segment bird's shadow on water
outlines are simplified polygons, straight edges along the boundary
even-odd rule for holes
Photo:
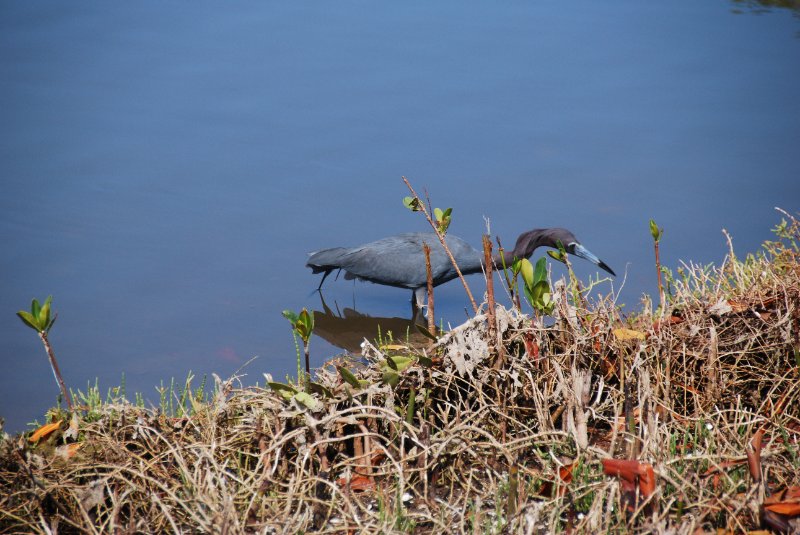
[[[429,339],[418,330],[417,325],[425,327],[425,318],[419,311],[411,313],[411,318],[389,317],[375,317],[360,312],[353,308],[346,307],[341,310],[335,301],[333,310],[328,306],[321,291],[319,291],[322,310],[314,310],[314,334],[322,338],[332,345],[340,348],[354,355],[360,355],[362,351],[362,344],[365,339],[372,341],[379,340],[383,343],[399,343],[413,346],[425,344]]]

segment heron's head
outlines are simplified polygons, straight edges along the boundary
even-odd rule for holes
[[[545,229],[535,229],[522,234],[518,239],[515,245],[514,252],[514,256],[521,258],[525,258],[530,257],[536,248],[540,246],[545,246],[558,249],[560,244],[568,254],[572,254],[591,262],[612,275],[616,276],[613,270],[579,242],[573,233],[567,229],[561,228],[547,228]]]

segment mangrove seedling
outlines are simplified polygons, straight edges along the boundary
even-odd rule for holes
[[[72,411],[72,404],[70,395],[66,387],[55,357],[54,352],[48,338],[48,334],[55,322],[58,314],[51,315],[51,310],[52,296],[48,296],[44,303],[40,304],[36,298],[32,300],[30,312],[22,310],[17,312],[18,317],[28,326],[37,332],[46,350],[54,376],[69,410]]]
[[[650,232],[654,242],[655,261],[657,270],[657,278],[659,293],[661,310],[663,315],[665,308],[665,294],[662,279],[662,270],[660,262],[660,255],[659,248],[660,240],[663,235],[663,228],[659,228],[654,220],[650,219],[649,224]]]
[[[432,215],[428,208],[432,205],[428,199],[428,207],[426,205],[415,191],[406,177],[401,177],[413,197],[404,197],[404,205],[413,211],[422,211],[428,222],[435,232],[444,250],[463,285],[475,313],[477,314],[478,310],[477,304],[456,260],[453,255],[445,239],[445,233],[450,224],[452,212],[451,208],[444,210],[436,209]]]
[[[308,312],[307,308],[303,308],[299,314],[289,310],[282,311],[283,316],[292,324],[293,334],[299,336],[303,343],[305,360],[306,386],[310,381],[310,359],[309,346],[310,340],[314,327],[314,320],[313,313]]]
[[[547,278],[546,258],[542,257],[537,261],[535,269],[528,259],[516,259],[512,265],[512,271],[521,275],[523,283],[525,296],[535,311],[543,315],[551,315],[553,311],[555,304],[549,282]]]

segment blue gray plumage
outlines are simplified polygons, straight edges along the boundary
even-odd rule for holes
[[[330,273],[335,270],[344,270],[346,279],[358,279],[380,284],[410,289],[415,292],[418,301],[423,287],[427,285],[426,269],[422,244],[427,243],[431,250],[432,283],[436,286],[457,278],[457,273],[435,233],[406,233],[385,238],[352,248],[340,247],[322,250],[311,253],[306,265],[315,273],[324,273],[319,288]],[[588,260],[613,275],[614,271],[579,243],[571,231],[561,228],[547,228],[528,231],[519,236],[513,249],[504,253],[505,259],[495,254],[494,263],[499,266],[503,260],[510,266],[514,258],[529,258],[539,246],[557,247],[560,242],[567,252]],[[447,235],[446,242],[461,271],[465,275],[482,272],[483,268],[483,254],[458,237]]]

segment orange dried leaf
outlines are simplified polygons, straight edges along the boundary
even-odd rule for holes
[[[573,477],[572,473],[576,463],[571,463],[571,464],[563,466],[559,468],[559,476],[562,481],[568,484],[572,481]]]
[[[782,502],[773,504],[765,505],[765,508],[771,511],[779,514],[786,515],[791,517],[800,516],[800,503],[788,502]]]
[[[796,500],[800,501],[800,487],[794,486],[796,487],[790,487],[785,490],[784,498],[787,500]]]
[[[57,430],[62,422],[60,419],[59,421],[44,425],[38,429],[29,437],[28,441],[35,443]]]
[[[620,477],[623,481],[628,483],[628,485],[623,484],[623,488],[630,488],[638,482],[639,489],[643,497],[648,497],[654,493],[656,488],[656,481],[654,469],[651,464],[634,460],[602,459],[602,461],[605,475]]]
[[[351,490],[357,492],[361,492],[375,488],[375,483],[373,479],[369,477],[362,475],[356,475],[351,478],[349,482],[349,486]]]
[[[652,495],[656,489],[656,480],[654,470],[651,464],[647,463],[641,463],[639,469],[639,485],[642,496],[646,498]]]
[[[764,499],[764,503],[765,505],[781,503],[800,503],[800,487],[791,487],[779,491]]]
[[[601,459],[605,475],[619,477],[626,481],[633,483],[637,475],[637,471],[639,462],[635,460],[605,459]]]
[[[751,476],[755,482],[760,482],[762,473],[761,468],[761,459],[762,441],[764,432],[763,429],[759,429],[749,443],[746,450],[748,465]]]

